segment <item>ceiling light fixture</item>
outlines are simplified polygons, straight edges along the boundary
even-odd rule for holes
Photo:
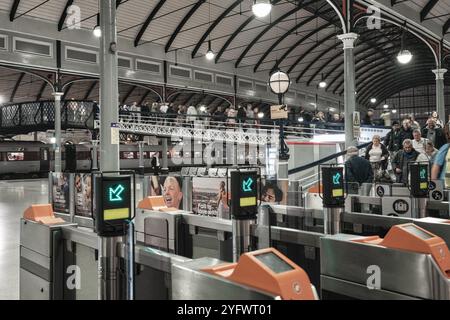
[[[377,99],[375,98],[371,98],[370,102],[373,104],[375,104],[377,101]]]
[[[272,5],[270,0],[255,0],[253,1],[252,10],[255,16],[259,18],[263,18],[269,15],[272,9]]]
[[[327,87],[327,84],[325,80],[324,81],[323,73],[322,76],[320,83],[319,84],[320,89],[321,88],[323,88]]]
[[[398,62],[402,64],[406,64],[410,63],[413,57],[412,53],[409,50],[405,49],[406,35],[407,29],[406,31],[406,26],[405,26],[402,33],[401,40],[401,49],[397,56],[397,58]]]
[[[207,60],[213,60],[215,57],[215,53],[212,51],[211,46],[211,42],[209,39],[208,44],[208,50],[205,56]]]

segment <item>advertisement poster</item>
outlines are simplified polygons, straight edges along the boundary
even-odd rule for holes
[[[177,176],[150,176],[149,178],[147,196],[163,196],[165,203],[168,208],[174,208],[182,210],[183,208],[183,201],[182,182],[181,177]]]
[[[288,190],[288,181],[279,180],[268,180],[262,179],[261,184],[261,201],[274,204],[287,204]]]
[[[227,190],[226,177],[222,178],[193,178],[192,208],[194,214],[205,216],[216,217],[226,219],[230,218],[229,202],[230,196]]]
[[[92,217],[92,179],[91,174],[86,173],[82,174],[75,174],[75,215],[79,216],[88,217]]]
[[[61,173],[53,173],[53,184],[52,188],[53,196],[53,210],[56,212],[69,214],[69,174]]]

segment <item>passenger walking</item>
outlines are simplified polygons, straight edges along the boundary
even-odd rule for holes
[[[436,121],[432,118],[431,118],[427,120],[427,125],[426,127],[422,129],[422,133],[423,137],[430,141],[434,144],[437,149],[439,149],[444,145],[447,143],[447,139],[443,129],[439,127],[436,126]]]
[[[397,179],[397,183],[407,183],[409,174],[409,163],[418,161],[420,162],[425,161],[429,161],[425,155],[421,154],[413,148],[412,142],[409,138],[403,141],[403,149],[398,152],[392,162],[392,166]]]
[[[402,149],[401,133],[401,129],[400,125],[398,121],[394,121],[392,125],[392,128],[390,132],[386,135],[385,144],[387,146],[388,150],[390,153],[392,158],[394,157],[397,152],[401,149]]]
[[[413,139],[413,131],[411,127],[411,123],[409,119],[404,119],[402,123],[402,127],[400,131],[400,139],[402,146],[403,144],[403,142],[408,139],[411,140]]]
[[[372,183],[374,179],[374,176],[371,164],[368,160],[359,156],[359,152],[357,148],[352,146],[347,149],[347,160],[345,163],[345,179],[347,183],[349,192],[356,194],[358,193],[358,187],[365,183]]]
[[[378,135],[374,135],[372,139],[372,143],[367,147],[365,155],[365,159],[369,161],[371,165],[374,176],[374,181],[383,181],[387,179],[390,180],[388,173],[386,172],[388,163],[389,153],[387,148],[381,142],[381,137]]]
[[[434,164],[436,156],[438,152],[438,150],[436,149],[431,141],[427,141],[425,151],[425,153],[429,160],[430,164],[430,168],[432,168],[433,163]]]
[[[449,151],[450,147],[450,143],[447,143],[439,149],[439,150],[435,157],[432,168],[431,175],[431,179],[434,180],[440,180],[445,181],[445,185],[446,187],[450,187],[450,178],[446,178],[447,166],[450,161],[450,153]]]
[[[437,128],[443,128],[444,126],[443,120],[442,122],[441,120],[438,115],[437,111],[433,111],[431,115],[431,117],[434,121]]]
[[[413,146],[414,149],[419,152],[423,154],[427,153],[426,152],[426,145],[428,141],[427,139],[423,138],[419,129],[415,129],[413,132],[413,135],[414,139],[412,140]]]

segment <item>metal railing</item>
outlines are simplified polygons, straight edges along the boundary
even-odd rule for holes
[[[55,120],[55,112],[54,101],[40,101],[36,102],[27,102],[14,104],[0,105],[0,133],[5,134],[11,133],[16,134],[53,129]],[[98,111],[98,107],[96,103],[91,101],[79,101],[72,100],[68,101],[63,101],[61,107],[61,125],[63,129],[67,129],[71,128],[78,129],[94,129],[94,124],[95,116]]]

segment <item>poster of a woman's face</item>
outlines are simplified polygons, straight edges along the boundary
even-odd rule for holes
[[[148,196],[163,196],[166,206],[170,208],[182,209],[182,203],[183,195],[182,190],[181,181],[178,177],[170,176],[151,176],[149,182]]]

